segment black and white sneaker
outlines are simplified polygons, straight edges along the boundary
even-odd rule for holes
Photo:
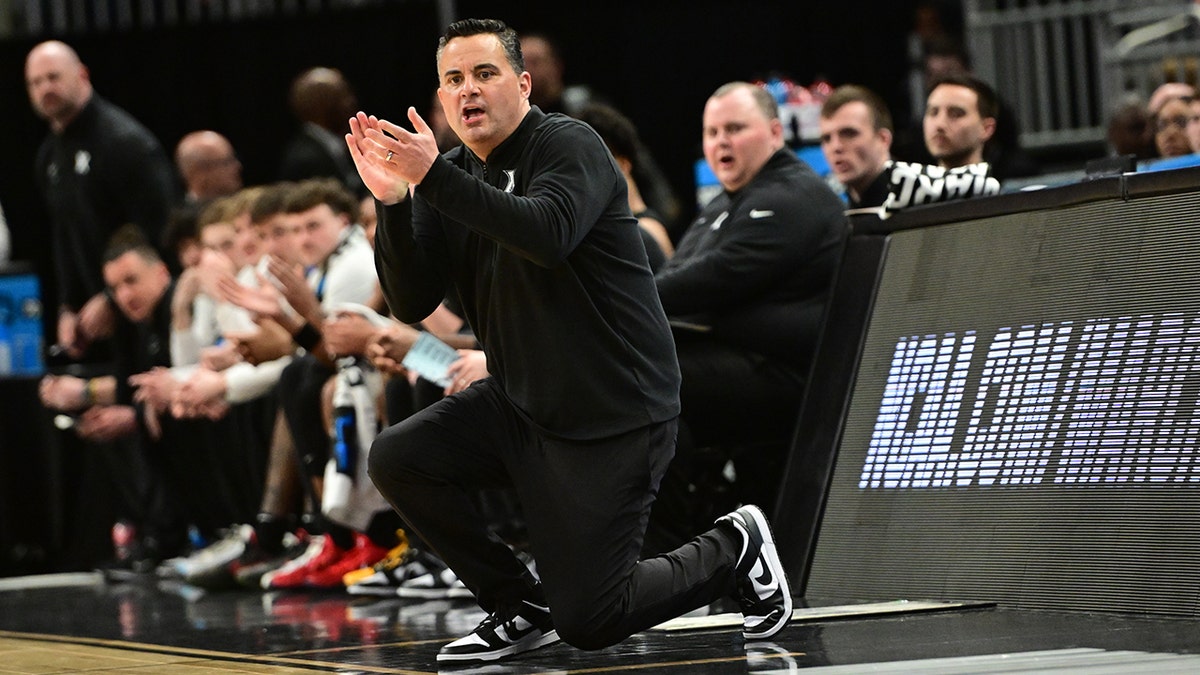
[[[518,606],[499,610],[488,616],[469,634],[443,647],[437,657],[438,663],[459,662],[492,661],[551,645],[560,640],[554,628],[548,607],[525,601]]]
[[[731,525],[743,536],[743,547],[735,568],[736,596],[744,618],[743,634],[746,639],[767,639],[782,630],[792,618],[793,600],[787,578],[766,517],[756,505],[746,505],[717,520]]]

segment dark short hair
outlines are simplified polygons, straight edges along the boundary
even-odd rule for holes
[[[860,102],[865,104],[873,117],[873,125],[876,130],[885,129],[894,130],[892,117],[887,105],[879,95],[864,87],[857,85],[844,85],[835,89],[826,100],[822,107],[820,114],[822,118],[830,118],[843,106],[853,102]]]
[[[962,74],[954,74],[935,79],[929,86],[926,93],[927,98],[939,85],[953,85],[969,88],[977,94],[979,114],[984,118],[997,118],[999,114],[998,98],[994,89],[987,83],[973,76]]]
[[[495,19],[478,19],[470,18],[451,23],[439,40],[436,55],[437,61],[440,65],[441,56],[446,45],[451,39],[484,34],[494,35],[500,42],[507,59],[515,72],[519,74],[525,70],[524,61],[517,33],[503,22]]]
[[[257,225],[263,224],[269,219],[277,214],[284,212],[284,206],[288,200],[290,191],[294,189],[296,184],[292,182],[278,182],[263,187],[254,200],[250,208],[250,214],[251,222]]]
[[[149,263],[161,263],[163,259],[147,239],[144,233],[137,225],[130,223],[121,226],[113,234],[108,241],[103,256],[103,263],[108,264],[131,252],[135,253],[145,261]]]
[[[334,213],[345,214],[351,223],[357,223],[359,215],[359,202],[345,186],[336,179],[325,178],[323,179],[310,179],[298,182],[287,193],[282,210],[287,213],[301,213],[323,204],[328,205]]]
[[[733,81],[720,86],[708,99],[722,98],[740,89],[745,89],[749,91],[756,105],[768,120],[779,119],[779,113],[778,104],[772,94],[762,87],[749,82],[739,81]]]
[[[161,235],[161,250],[167,253],[178,251],[184,243],[195,240],[198,235],[197,219],[202,210],[206,208],[207,202],[191,202],[172,208],[169,213],[166,224]]]
[[[578,113],[577,118],[592,127],[606,144],[613,156],[624,157],[636,167],[639,143],[637,131],[632,122],[618,110],[605,104],[594,103],[588,105]]]

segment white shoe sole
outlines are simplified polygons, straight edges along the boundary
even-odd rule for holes
[[[552,630],[529,644],[514,644],[502,649],[484,654],[447,654],[439,653],[437,657],[437,662],[488,662],[498,660],[508,656],[524,653],[552,645],[560,641],[556,630]]]
[[[775,635],[789,623],[793,610],[793,600],[788,579],[778,553],[773,534],[768,521],[759,507],[750,504],[745,509],[754,520],[755,524],[763,538],[763,547],[761,553],[769,569],[777,578],[784,597],[785,604],[783,613],[774,625],[763,631],[754,630],[750,632],[752,627],[744,627],[743,635],[747,639],[766,639]]]

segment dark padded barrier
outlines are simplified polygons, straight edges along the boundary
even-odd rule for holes
[[[1196,614],[1200,584],[1200,356],[1200,171],[1192,169],[1111,178],[1060,188],[915,209],[886,219],[855,217],[781,495],[777,528],[790,573],[809,600],[863,601],[902,598],[986,600],[1027,607]]]

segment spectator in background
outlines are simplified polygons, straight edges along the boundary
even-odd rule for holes
[[[117,231],[103,256],[103,274],[120,314],[113,323],[115,375],[85,379],[69,375],[47,375],[38,388],[43,406],[76,414],[75,432],[83,439],[95,443],[114,444],[101,454],[123,500],[121,515],[134,521],[141,538],[136,552],[123,562],[140,572],[152,571],[161,559],[179,552],[186,542],[186,520],[173,491],[167,489],[165,464],[175,453],[155,452],[163,433],[153,409],[136,401],[129,377],[159,367],[169,366],[170,307],[173,284],[166,265],[132,225]]]
[[[1188,128],[1192,114],[1192,102],[1196,96],[1187,94],[1188,84],[1171,83],[1162,85],[1150,99],[1151,129],[1154,133],[1154,147],[1158,152],[1158,157],[1178,157],[1192,154],[1192,143],[1188,135]]]
[[[844,229],[843,203],[818,176],[785,147],[783,129],[775,99],[765,90],[750,83],[734,82],[718,88],[708,100],[703,113],[703,154],[724,190],[708,203],[681,240],[675,255],[655,277],[660,300],[674,327],[675,344],[682,376],[680,441],[651,518],[646,544],[651,552],[669,550],[703,529],[706,518],[690,516],[687,478],[696,449],[721,445],[761,445],[738,462],[739,486],[746,489],[744,503],[774,504],[784,452],[797,416]]]
[[[207,202],[186,202],[171,209],[166,226],[163,230],[160,249],[165,255],[165,261],[173,276],[178,277],[183,271],[199,263],[202,252],[202,246],[198,237],[197,220],[201,210],[207,206]]]
[[[929,80],[928,56],[934,42],[960,42],[963,31],[963,20],[961,3],[956,0],[919,0],[913,8],[911,29],[907,37],[907,53],[909,62],[908,88],[910,107],[908,119],[919,120],[923,114],[924,102]]]
[[[891,114],[883,100],[873,92],[863,87],[852,85],[845,85],[834,90],[823,105],[819,122],[821,148],[834,176],[846,188],[849,208],[881,207],[888,197],[888,176],[885,170],[891,160],[890,150],[893,138]]]
[[[1132,155],[1138,160],[1150,159],[1157,156],[1157,150],[1154,145],[1152,123],[1146,103],[1140,99],[1135,98],[1120,103],[1110,116],[1107,128],[1107,137],[1112,155]]]
[[[923,124],[926,147],[938,166],[949,169],[984,161],[984,146],[994,133],[998,111],[995,95],[991,87],[979,80],[968,76],[951,75],[934,82],[928,96]]]
[[[183,270],[199,262],[200,248],[197,238],[197,221],[201,211],[213,200],[232,195],[243,188],[242,165],[228,139],[213,130],[201,130],[188,133],[176,144],[175,155],[176,168],[184,187],[184,202],[172,210],[164,233],[162,250],[167,254],[166,261],[174,276],[178,277]],[[178,263],[170,256],[176,252]]]
[[[589,104],[602,102],[588,86],[579,84],[567,85],[562,77],[566,68],[556,45],[545,35],[530,33],[520,37],[521,50],[525,56],[526,71],[530,73],[531,85],[530,102],[546,113],[558,112],[577,117]],[[652,155],[639,138],[637,142],[637,154],[638,160],[633,168],[633,177],[645,202],[660,216],[659,220],[670,230],[681,215],[682,208]]]
[[[1178,82],[1166,82],[1155,89],[1151,94],[1147,102],[1146,109],[1151,117],[1157,116],[1167,102],[1176,99],[1189,99],[1196,98],[1197,94],[1196,89],[1189,84]]]
[[[1192,148],[1188,133],[1189,121],[1192,114],[1192,97],[1181,97],[1166,99],[1152,116],[1152,128],[1154,132],[1154,141],[1159,157],[1166,158],[1192,154]]]
[[[530,33],[521,36],[520,43],[525,59],[526,70],[530,73],[532,84],[530,95],[530,102],[548,113],[559,112],[575,117],[589,104],[593,102],[593,94],[588,86],[579,84],[567,86],[563,78],[565,66],[554,43],[545,35]]]
[[[33,110],[49,124],[50,133],[40,146],[35,164],[36,180],[48,210],[58,295],[57,343],[73,358],[80,358],[91,338],[106,331],[115,314],[103,293],[104,287],[97,255],[120,226],[135,223],[150,242],[158,243],[176,192],[172,167],[157,138],[128,113],[94,93],[88,70],[71,47],[57,40],[40,43],[29,52],[25,65],[26,85]]]
[[[268,446],[265,471],[258,511],[252,522],[228,528],[226,536],[187,558],[173,562],[165,571],[182,576],[188,583],[211,589],[235,584],[258,589],[264,577],[273,574],[306,548],[286,533],[295,525],[293,516],[299,514],[302,489],[297,455],[274,393],[283,368],[291,362],[291,350],[277,359],[253,363],[239,360],[238,351],[229,349],[238,342],[234,333],[251,334],[255,329],[243,319],[244,310],[219,301],[216,308],[217,325],[226,339],[221,345],[199,350],[200,364],[180,387],[172,401],[172,413],[178,417],[212,416],[210,411],[228,409],[233,416],[252,414],[260,407],[274,428],[257,438]],[[291,236],[267,236],[284,217],[283,211],[292,183],[245,189],[227,200],[227,205],[207,208],[202,224],[228,220],[234,231],[229,257],[234,266],[242,265],[234,282],[253,287],[267,274],[268,251],[283,258],[296,253],[299,247]],[[197,323],[195,309],[178,302],[174,311],[176,364],[182,363],[188,341],[195,347],[201,340],[178,335],[179,329],[191,334]],[[176,299],[186,300],[186,290],[177,290]],[[186,289],[187,278],[180,278],[179,288]],[[281,329],[288,346],[292,337]],[[257,331],[268,331],[267,321]],[[314,537],[313,543],[323,543],[323,538]]]
[[[1189,142],[1193,153],[1200,153],[1200,98],[1193,98],[1189,103],[1189,113],[1187,131]]]
[[[177,277],[173,311],[172,362],[174,366],[192,366],[200,362],[200,350],[216,345],[222,333],[216,314],[216,280],[223,274],[233,275],[244,266],[255,262],[241,258],[234,223],[234,209],[240,205],[231,198],[222,198],[209,203],[192,223],[192,231],[197,235],[201,253],[199,260]]]
[[[625,178],[630,209],[638,221],[653,271],[657,271],[674,252],[674,247],[663,221],[664,217],[649,207],[643,198],[634,176],[639,162],[640,146],[636,129],[630,120],[614,108],[603,104],[590,104],[581,111],[578,118],[593,128],[600,136],[617,162]]]
[[[289,106],[302,127],[285,147],[279,169],[279,179],[289,181],[327,177],[336,179],[357,195],[363,194],[364,190],[341,136],[347,131],[346,120],[358,109],[357,98],[351,86],[339,70],[325,67],[316,67],[304,71],[293,81],[289,95]]]
[[[927,92],[932,83],[944,77],[957,75],[972,74],[969,56],[962,42],[954,37],[945,34],[931,37],[924,45],[923,60],[923,81]]]
[[[338,181],[313,179],[296,184],[284,199],[280,227],[293,231],[301,267],[272,259],[267,268],[281,287],[278,294],[273,290],[263,297],[235,284],[224,284],[232,301],[285,327],[298,345],[309,352],[293,359],[280,374],[278,394],[284,419],[317,503],[321,501],[325,468],[330,455],[330,439],[320,415],[322,388],[337,371],[323,343],[323,328],[343,303],[365,304],[371,301],[378,284],[371,247],[358,223],[358,201]],[[375,540],[361,532],[354,531],[323,518],[324,548],[310,563],[271,577],[267,583],[273,588],[318,587],[340,587],[343,573],[380,561],[395,542]],[[384,528],[380,535],[394,535],[394,529]]]
[[[961,42],[948,35],[931,37],[925,44],[924,61],[924,75],[926,86],[926,110],[928,106],[928,96],[935,84],[949,77],[965,77],[980,83],[991,92],[990,98],[995,101],[994,128],[984,147],[983,160],[989,162],[991,174],[1001,180],[1036,175],[1040,170],[1036,161],[1021,147],[1019,121],[1014,110],[994,92],[991,86],[974,76],[968,53]],[[893,156],[901,160],[927,164],[936,162],[931,156],[923,128],[919,130],[911,130],[902,135],[893,148]]]
[[[180,140],[175,149],[175,164],[184,186],[185,200],[189,202],[203,201],[231,195],[242,188],[242,166],[235,153],[232,144],[222,135],[214,131],[203,130],[189,133]]]

